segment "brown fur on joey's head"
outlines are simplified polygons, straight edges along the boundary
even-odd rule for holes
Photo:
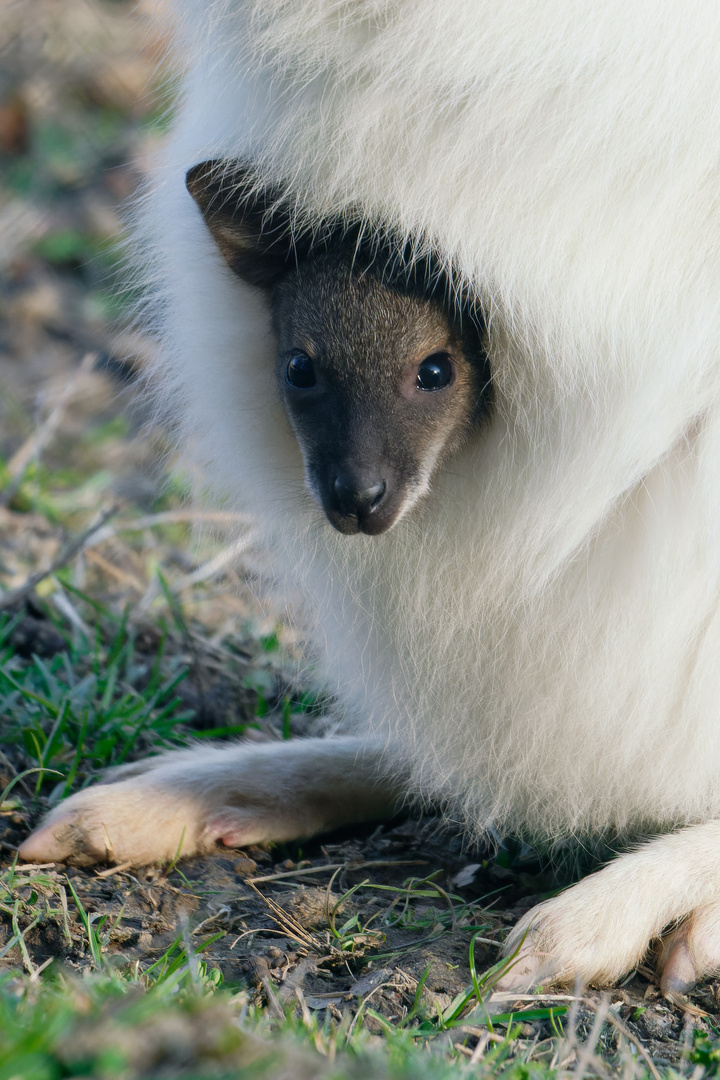
[[[428,266],[407,266],[398,252],[360,245],[357,233],[329,229],[321,239],[292,229],[290,213],[275,192],[258,191],[248,169],[208,161],[188,172],[187,184],[227,264],[242,279],[269,292],[278,347],[277,377],[280,394],[303,453],[308,485],[333,526],[343,533],[377,535],[389,529],[424,495],[437,468],[487,414],[492,396],[484,325],[477,311],[448,303],[448,283],[428,272]]]

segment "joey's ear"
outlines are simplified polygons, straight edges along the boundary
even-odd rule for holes
[[[239,163],[211,159],[189,169],[186,178],[187,189],[202,212],[205,221],[220,251],[231,270],[251,285],[269,289],[290,269],[307,256],[312,238],[308,230],[294,235],[289,208],[282,203],[279,191],[258,187],[257,178],[251,169]]]

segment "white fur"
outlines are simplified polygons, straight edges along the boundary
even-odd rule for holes
[[[256,517],[282,583],[305,597],[326,679],[359,730],[375,733],[410,770],[413,790],[444,797],[472,830],[514,829],[553,840],[581,833],[656,830],[720,818],[720,123],[720,11],[715,0],[383,0],[176,0],[183,17],[179,54],[189,57],[184,96],[146,204],[142,234],[163,296],[161,387],[174,393],[184,429],[219,493]],[[210,157],[252,159],[262,179],[282,185],[299,216],[315,222],[337,213],[407,238],[451,265],[488,315],[496,402],[492,423],[432,480],[429,493],[392,531],[378,538],[339,536],[304,489],[301,455],[276,397],[267,306],[227,270],[183,184],[186,168]],[[664,899],[657,879],[630,855],[614,865],[632,894],[646,877],[649,891],[622,948],[602,921],[614,888],[605,871],[536,916],[559,970],[594,975],[614,978],[638,959],[650,936],[697,905],[710,903],[719,865]],[[663,842],[661,865],[685,873],[695,858],[711,858],[717,844],[691,829]],[[588,920],[595,959],[576,943]]]
[[[475,827],[525,828],[550,837],[591,829],[630,829],[703,820],[720,812],[720,616],[720,289],[720,229],[718,172],[720,17],[715,3],[548,0],[518,3],[475,0],[201,2],[186,0],[187,90],[145,216],[157,273],[169,290],[162,378],[178,388],[187,437],[196,441],[218,489],[258,517],[283,572],[315,613],[327,678],[355,716],[407,750],[423,792],[451,796]],[[342,212],[423,240],[458,269],[489,313],[497,405],[493,424],[444,470],[421,505],[383,538],[343,537],[333,532],[303,489],[301,457],[274,392],[267,308],[227,270],[183,184],[185,168],[208,157],[252,157],[266,179],[283,184],[309,216]]]

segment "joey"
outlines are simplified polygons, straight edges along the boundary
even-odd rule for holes
[[[206,162],[190,170],[186,182],[228,266],[244,281],[268,292],[277,344],[276,376],[280,395],[303,454],[308,487],[331,523],[340,533],[378,535],[393,527],[427,492],[434,472],[486,416],[492,397],[484,324],[479,313],[468,305],[462,310],[448,300],[449,282],[426,264],[409,270],[381,246],[364,246],[356,230],[333,229],[318,241],[304,231],[293,236],[287,211],[272,193],[253,194],[252,175],[241,167],[221,162]]]

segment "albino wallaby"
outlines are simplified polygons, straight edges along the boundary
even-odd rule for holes
[[[476,834],[493,827],[556,840],[581,835],[657,836],[526,915],[508,943],[523,946],[509,981],[617,981],[664,934],[659,961],[664,988],[681,989],[720,967],[720,315],[720,93],[720,12],[714,0],[653,0],[519,0],[315,0],[311,6],[279,0],[175,0],[185,87],[163,159],[159,162],[138,225],[156,295],[162,354],[157,376],[219,494],[255,515],[279,582],[303,596],[324,678],[345,708],[346,735],[271,745],[180,751],[134,765],[59,805],[20,851],[26,858],[151,861],[211,847],[307,835],[341,822],[381,817],[407,792],[440,797]],[[441,269],[437,292],[424,293],[424,258]]]

